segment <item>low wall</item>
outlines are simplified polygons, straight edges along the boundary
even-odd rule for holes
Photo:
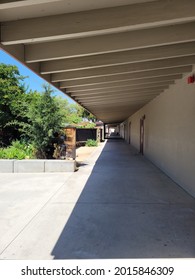
[[[0,160],[0,173],[41,173],[46,172],[44,173],[59,172],[74,172],[76,169],[76,161],[74,160]]]

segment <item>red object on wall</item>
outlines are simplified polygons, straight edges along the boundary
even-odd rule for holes
[[[191,76],[189,76],[188,79],[188,84],[194,83],[195,81],[195,76],[193,75]]]

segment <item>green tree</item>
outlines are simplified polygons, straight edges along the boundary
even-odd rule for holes
[[[63,118],[63,123],[65,126],[68,125],[73,125],[77,124],[81,122],[83,118],[83,111],[84,109],[79,105],[75,103],[76,104],[69,104],[67,100],[65,99],[60,98],[62,97],[57,97],[56,100],[59,106],[61,114],[62,114]]]
[[[55,96],[55,101],[59,109],[59,112],[61,116],[62,120],[62,126],[64,126],[64,127],[69,124],[70,124],[69,119],[70,121],[69,117],[70,113],[70,105],[67,99],[65,99],[61,97],[57,96],[56,98]]]
[[[17,67],[12,65],[0,64],[0,145],[9,145],[13,139],[16,139],[20,137],[20,133],[17,125],[13,126],[10,126],[10,123],[14,121],[24,121],[23,108],[22,108],[25,98],[26,98],[24,85],[22,84],[24,77],[20,75]]]
[[[91,113],[84,108],[82,108],[82,118],[84,118],[88,120],[89,121],[95,122],[96,121],[96,117]]]
[[[28,110],[27,115],[29,122],[28,124],[24,125],[24,128],[31,141],[34,145],[37,152],[37,158],[47,158],[47,150],[51,143],[54,133],[60,130],[63,121],[63,117],[58,104],[55,99],[52,95],[53,91],[49,85],[44,85],[44,92],[41,94],[36,96],[30,106]]]
[[[62,126],[66,126],[68,124],[76,124],[81,123],[83,119],[94,120],[94,116],[92,115],[78,104],[69,104],[67,100],[53,96],[53,92],[50,86],[46,85],[44,87],[44,92],[40,94],[39,92],[29,90],[25,87],[24,80],[25,77],[21,76],[17,67],[12,65],[0,64],[0,146],[10,145],[12,141],[17,139],[26,141],[33,144],[35,146],[38,158],[45,158],[47,155],[47,150],[52,140],[54,132],[59,131]]]
[[[73,125],[81,123],[83,121],[90,122],[90,121],[94,122],[96,121],[96,117],[92,114],[90,113],[84,108],[78,104],[69,104],[67,100],[60,97],[56,97],[56,101],[57,103],[63,119],[63,124],[64,126],[69,125]],[[89,123],[89,126],[93,124]]]
[[[77,124],[81,122],[82,120],[82,107],[75,103],[76,104],[70,104],[69,109],[68,116],[67,114],[68,122],[71,124]]]

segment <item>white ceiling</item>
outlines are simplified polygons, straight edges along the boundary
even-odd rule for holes
[[[195,63],[195,0],[161,0],[157,1],[115,0],[43,0],[37,1],[33,0],[15,1],[8,1],[1,1],[0,8],[1,36],[0,47],[20,61],[36,73],[82,105],[103,121],[109,123],[122,121],[160,94],[177,80],[182,78],[183,74],[191,72],[192,67]]]
[[[26,0],[20,1],[2,0],[0,6],[0,15],[1,21],[7,21],[23,19],[28,18],[34,18],[38,17],[55,15],[60,14],[71,13],[90,10],[121,6],[149,2],[158,1],[156,0],[119,0],[121,1],[115,0],[79,0]]]

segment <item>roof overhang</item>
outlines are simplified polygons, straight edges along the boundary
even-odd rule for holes
[[[1,37],[0,47],[20,61],[36,73],[76,101],[106,123],[113,123],[122,121],[160,94],[184,74],[192,71],[192,66],[195,62],[195,0],[161,0],[157,1],[143,0],[70,0],[29,0],[17,1],[5,0],[0,3]]]

